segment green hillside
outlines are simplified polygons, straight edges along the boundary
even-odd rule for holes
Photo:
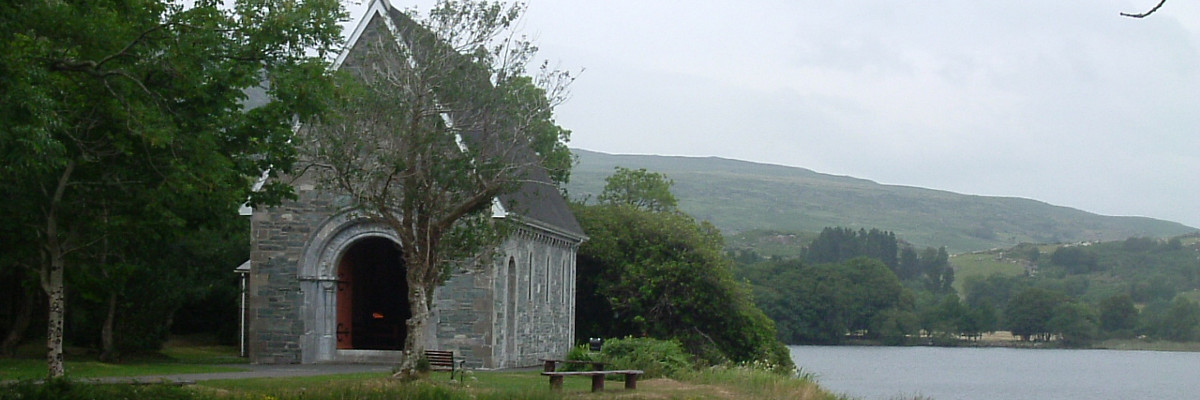
[[[869,180],[823,174],[805,169],[710,157],[614,155],[574,149],[579,162],[573,171],[568,190],[573,199],[595,198],[603,188],[604,178],[612,173],[614,167],[641,168],[664,173],[675,182],[674,191],[682,210],[699,219],[711,221],[728,235],[754,230],[770,230],[790,232],[817,232],[828,226],[876,228],[895,232],[899,237],[919,247],[944,246],[954,253],[1013,246],[1021,242],[1041,243],[1119,240],[1134,236],[1168,237],[1197,231],[1178,223],[1141,217],[1121,217],[1105,216],[1022,198],[974,196],[921,188],[878,184]]]

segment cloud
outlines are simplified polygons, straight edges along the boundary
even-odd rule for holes
[[[1200,225],[1200,109],[1200,3],[1172,0],[1151,18],[1136,20],[1116,15],[1153,6],[1154,1],[1127,0],[1030,2],[1009,0],[978,2],[946,1],[861,1],[835,2],[751,1],[732,3],[700,0],[684,3],[634,1],[564,2],[533,0],[522,28],[539,40],[541,55],[570,69],[586,68],[574,87],[571,101],[559,108],[558,122],[574,132],[572,146],[608,152],[718,156],[790,165],[879,181],[975,194],[1026,197],[1110,215],[1142,215]]]

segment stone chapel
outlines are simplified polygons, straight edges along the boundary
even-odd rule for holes
[[[244,275],[244,348],[253,363],[399,362],[409,318],[403,265],[396,236],[383,226],[354,217],[335,193],[322,192],[311,177],[301,176],[292,179],[298,198],[275,207],[261,207],[251,210],[251,259],[240,269]],[[492,217],[515,227],[487,263],[456,271],[446,284],[434,292],[426,349],[453,350],[473,368],[499,368],[537,365],[539,358],[562,358],[574,343],[576,249],[587,238],[545,169],[530,170],[520,189],[495,199]],[[384,0],[371,0],[366,13],[350,36],[348,44],[333,66],[340,70],[360,68],[367,40],[384,40],[405,46],[403,33],[417,24]]]

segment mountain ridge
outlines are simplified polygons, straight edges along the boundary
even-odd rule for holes
[[[699,219],[710,221],[728,235],[754,230],[814,232],[830,226],[889,230],[917,246],[945,246],[955,253],[1010,246],[1024,242],[1041,243],[1119,240],[1134,236],[1167,237],[1193,232],[1197,229],[1179,223],[1146,217],[1106,216],[1028,198],[973,195],[913,186],[881,184],[870,180],[848,176],[825,174],[810,169],[711,156],[703,157],[612,154],[572,148],[578,159],[566,190],[575,199],[595,199],[603,189],[604,179],[618,166],[664,173],[676,183],[673,188],[681,210]]]

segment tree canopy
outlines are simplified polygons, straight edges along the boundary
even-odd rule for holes
[[[743,267],[742,274],[755,286],[755,297],[767,313],[776,321],[781,339],[788,343],[841,343],[850,332],[863,332],[867,337],[878,338],[886,335],[912,333],[913,324],[910,317],[897,314],[912,312],[912,300],[894,274],[880,261],[864,257],[859,257],[840,263],[828,263],[809,265],[795,260],[767,262]]]
[[[614,173],[605,179],[605,186],[598,199],[601,203],[623,205],[655,212],[662,212],[675,210],[677,206],[677,201],[670,189],[673,183],[665,174],[647,171],[643,168],[635,170],[617,166]]]
[[[649,336],[654,338],[679,340],[689,351],[713,363],[731,360],[740,362],[761,361],[785,368],[792,366],[788,350],[776,339],[775,324],[755,305],[748,287],[734,278],[732,261],[725,257],[722,234],[708,222],[698,222],[684,214],[670,211],[658,212],[625,201],[587,206],[576,203],[573,208],[578,219],[591,238],[580,247],[577,277],[576,325],[579,337]],[[661,188],[669,193],[669,184]]]
[[[106,0],[83,2],[19,0],[0,3],[0,120],[0,153],[7,161],[0,166],[0,193],[9,201],[2,224],[23,227],[1,243],[6,249],[35,248],[39,253],[19,252],[13,265],[24,265],[39,278],[48,298],[48,375],[61,377],[65,306],[64,273],[82,274],[80,267],[87,264],[98,285],[112,295],[138,268],[156,263],[137,248],[147,239],[174,240],[181,230],[197,228],[216,214],[231,213],[247,198],[256,203],[277,201],[290,193],[282,182],[252,192],[252,183],[264,171],[287,172],[296,157],[290,143],[293,122],[309,120],[324,109],[331,88],[324,58],[341,41],[337,22],[342,15],[338,1],[239,0],[229,9],[214,1],[199,1],[189,6],[154,0]],[[249,107],[248,91],[257,91],[272,100]]]

